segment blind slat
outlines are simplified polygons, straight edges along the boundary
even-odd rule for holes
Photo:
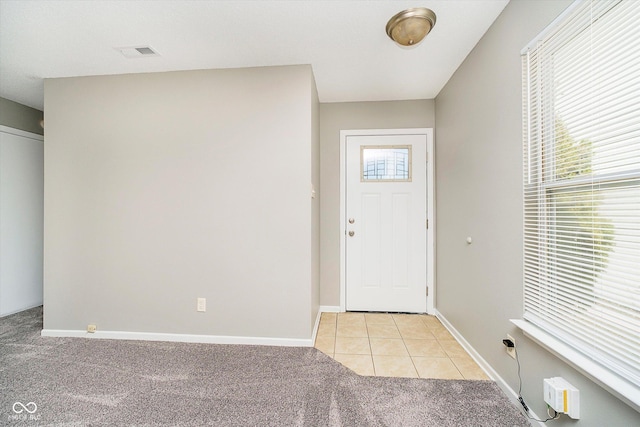
[[[577,6],[523,52],[523,154],[524,208],[523,223],[524,245],[524,317],[618,374],[640,386],[640,245],[640,78],[640,26],[640,2],[629,0],[586,1]]]

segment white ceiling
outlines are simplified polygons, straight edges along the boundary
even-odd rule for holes
[[[508,0],[340,1],[313,0],[264,1],[192,1],[188,0],[122,1],[0,0],[0,96],[39,109],[43,108],[43,78],[199,69],[305,64],[312,65],[321,102],[369,101],[434,98],[506,5]],[[401,48],[388,39],[384,29],[389,18],[406,7],[427,6],[437,14],[437,23],[423,43],[411,48]],[[149,45],[161,56],[129,59],[113,48]]]

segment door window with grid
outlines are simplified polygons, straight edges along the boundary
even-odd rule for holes
[[[404,146],[393,145],[389,146],[362,146],[360,154],[361,160],[361,182],[376,182],[387,181],[391,182],[404,181],[411,181],[411,146]]]

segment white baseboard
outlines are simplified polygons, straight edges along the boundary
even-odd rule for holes
[[[3,125],[0,125],[0,132],[11,134],[18,136],[34,139],[41,141],[45,140],[44,139],[44,135],[36,134],[32,132],[22,130]]]
[[[66,330],[44,329],[40,335],[44,337],[77,337],[95,339],[111,339],[130,340],[174,342],[197,343],[222,344],[258,345],[273,346],[306,347],[312,347],[314,343],[313,339],[278,338],[262,337],[226,336],[182,334],[116,331],[98,331],[91,333],[81,330]]]
[[[198,343],[225,344],[256,345],[302,347],[313,347],[320,321],[322,312],[340,312],[340,306],[320,306],[316,318],[311,339],[259,337],[227,336],[159,333],[143,332],[109,331],[98,331],[91,333],[81,330],[67,330],[45,329],[41,330],[41,336],[46,337],[75,337],[95,339],[110,339],[156,341]]]
[[[340,306],[320,306],[319,311],[321,312],[325,312],[336,313],[344,311],[342,310],[341,310]]]
[[[317,334],[317,333],[319,326],[322,313],[322,309],[320,308],[318,311],[315,321],[312,333],[312,346],[313,344],[314,346]]]
[[[521,405],[518,399],[518,394],[509,385],[492,367],[450,323],[436,308],[435,315],[443,325],[454,337],[458,342],[470,355],[475,362],[480,366],[490,379],[496,382],[496,383],[518,410],[521,410]],[[533,418],[542,419],[530,409],[529,407],[529,416]],[[533,425],[538,425],[543,426],[545,425],[530,419],[528,421]]]

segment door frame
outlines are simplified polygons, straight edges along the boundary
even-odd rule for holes
[[[427,257],[426,261],[427,275],[427,314],[435,314],[435,296],[436,292],[435,279],[435,178],[435,162],[433,132],[433,128],[410,128],[408,129],[378,129],[356,130],[340,130],[340,137],[340,308],[342,312],[346,311],[346,227],[347,220],[346,215],[346,197],[347,193],[346,172],[346,158],[347,138],[352,136],[399,135],[425,135],[427,146],[426,184],[427,194],[427,218],[428,222],[427,235]]]

